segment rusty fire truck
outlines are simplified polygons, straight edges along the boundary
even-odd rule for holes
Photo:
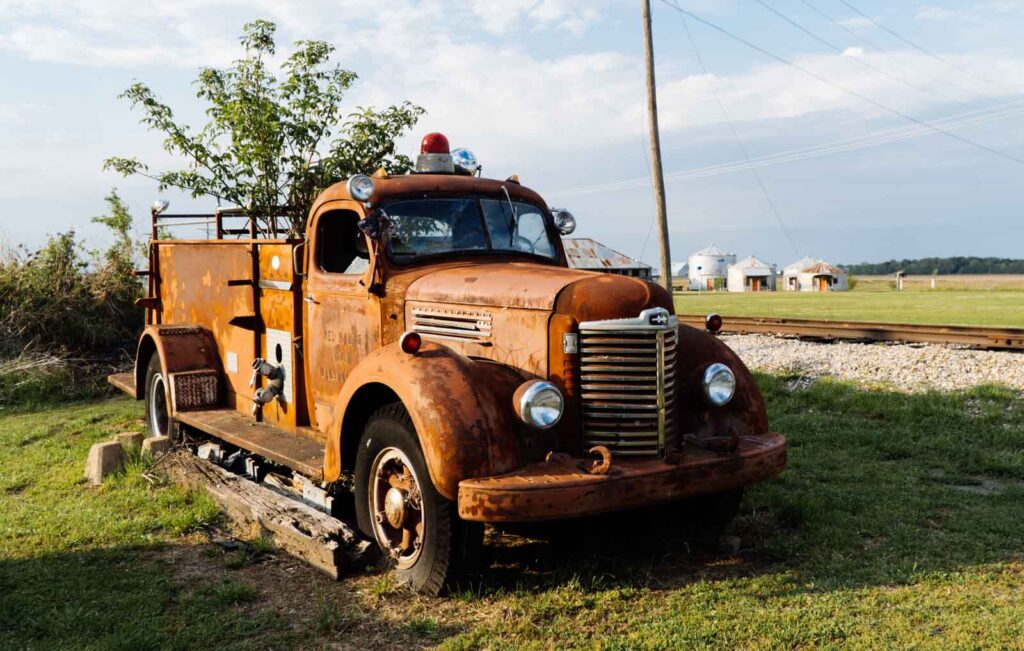
[[[304,238],[278,238],[250,217],[247,228],[226,229],[219,212],[209,239],[158,239],[160,209],[154,207],[144,330],[139,340],[134,373],[112,376],[110,382],[143,402],[150,434],[176,436],[184,426],[296,472],[329,493],[353,497],[358,528],[393,559],[400,580],[423,592],[437,593],[450,584],[482,537],[483,523],[518,523],[572,518],[686,499],[737,496],[745,485],[780,474],[786,461],[786,439],[769,431],[764,402],[750,373],[736,355],[712,334],[677,323],[670,293],[641,279],[569,269],[561,241],[576,225],[570,212],[553,209],[514,176],[503,181],[481,178],[474,156],[465,150],[451,151],[443,134],[424,137],[415,173],[358,175],[325,190],[311,207]]]

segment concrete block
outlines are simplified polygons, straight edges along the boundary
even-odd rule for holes
[[[224,461],[224,451],[217,443],[207,442],[198,446],[197,451],[197,455],[199,458],[219,465]]]
[[[143,434],[136,432],[124,432],[116,435],[115,440],[119,442],[124,450],[136,450],[142,447],[144,438],[145,438]]]
[[[142,443],[142,453],[151,457],[157,457],[162,455],[169,451],[172,446],[172,442],[170,438],[166,436],[146,437]]]
[[[121,470],[127,461],[127,456],[120,442],[115,440],[96,444],[91,447],[86,464],[85,474],[87,479],[94,485],[100,485],[106,477]]]

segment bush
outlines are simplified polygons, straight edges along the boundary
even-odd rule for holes
[[[141,285],[133,275],[136,246],[131,236],[131,216],[116,190],[106,198],[111,214],[93,220],[111,227],[116,237],[115,243],[103,253],[85,251],[72,231],[52,236],[40,250],[30,253],[22,249],[0,264],[0,403],[20,400],[19,396],[42,396],[55,392],[57,396],[78,396],[85,387],[79,386],[83,379],[94,380],[88,366],[98,363],[123,365],[130,357],[123,352],[134,347],[133,342],[142,324],[142,310],[133,304],[141,293]]]

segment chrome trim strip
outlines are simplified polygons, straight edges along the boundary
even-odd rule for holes
[[[258,284],[261,289],[271,289],[285,291],[291,291],[293,288],[293,284],[287,281],[267,280],[261,279]]]

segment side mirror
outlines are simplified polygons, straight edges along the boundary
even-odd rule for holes
[[[573,215],[568,210],[560,209],[552,209],[555,226],[561,235],[568,235],[574,232],[576,227],[576,221]]]

